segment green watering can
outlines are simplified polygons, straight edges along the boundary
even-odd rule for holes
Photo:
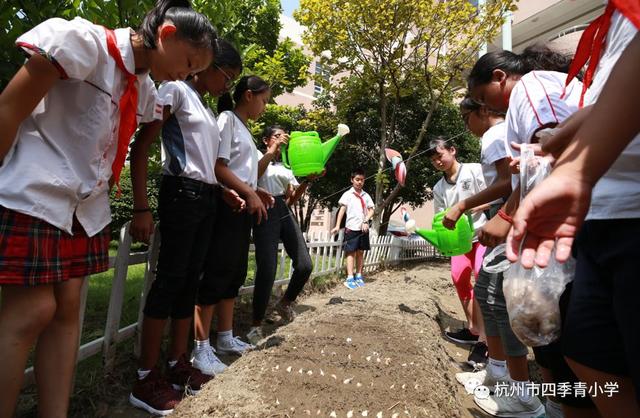
[[[468,253],[472,248],[472,240],[474,233],[473,222],[471,216],[467,214],[461,217],[457,222],[453,230],[445,228],[442,223],[446,210],[435,215],[433,219],[431,230],[421,228],[417,228],[415,232],[436,247],[444,256],[455,256]]]
[[[324,171],[326,163],[343,136],[349,133],[349,129],[347,125],[339,124],[337,135],[323,143],[320,138],[318,133],[314,131],[305,132],[295,131],[290,134],[290,138],[287,144],[282,144],[282,161],[285,167],[290,168],[293,172],[294,176],[303,177],[314,174],[320,174]]]

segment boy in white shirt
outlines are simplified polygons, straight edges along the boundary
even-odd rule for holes
[[[374,210],[374,203],[370,196],[363,189],[365,178],[365,174],[362,169],[358,168],[352,172],[351,176],[352,188],[345,192],[341,197],[339,201],[340,207],[336,221],[336,226],[332,229],[331,233],[336,234],[339,230],[345,211],[347,215],[345,228],[343,248],[347,255],[347,278],[344,285],[350,289],[354,289],[365,285],[362,275],[364,255],[364,251],[370,249],[369,236],[369,222],[373,216]],[[354,255],[355,259],[357,272],[354,278]]]

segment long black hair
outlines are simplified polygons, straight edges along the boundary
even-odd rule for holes
[[[258,76],[253,75],[251,76],[243,76],[238,82],[235,88],[232,96],[228,93],[220,97],[217,104],[218,108],[218,112],[221,112],[234,109],[234,106],[238,105],[247,91],[250,91],[257,94],[270,90],[270,87],[268,83]]]
[[[145,48],[154,49],[158,46],[156,42],[158,28],[166,21],[171,21],[177,30],[176,34],[180,38],[188,41],[198,48],[210,48],[215,51],[215,42],[217,34],[215,29],[208,18],[192,9],[189,0],[158,0],[155,7],[146,14],[138,33],[142,36]]]
[[[468,88],[470,89],[490,82],[493,76],[493,71],[497,69],[501,70],[510,75],[512,74],[523,75],[531,71],[536,70],[568,72],[572,57],[553,50],[543,45],[536,44],[526,48],[521,54],[517,54],[510,51],[498,51],[488,53],[479,58],[467,78]]]
[[[238,51],[231,43],[226,40],[218,37],[214,42],[216,52],[212,64],[213,65],[220,67],[232,69],[236,69],[240,72],[242,72],[243,66],[242,59]]]

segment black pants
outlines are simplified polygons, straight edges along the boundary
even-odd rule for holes
[[[278,246],[281,239],[287,253],[292,260],[293,273],[285,294],[285,298],[290,301],[294,301],[301,292],[311,273],[313,268],[307,245],[300,228],[282,196],[276,196],[275,201],[275,206],[268,210],[268,219],[262,221],[261,225],[254,225],[253,230],[257,268],[253,298],[253,319],[258,322],[263,320],[268,305],[276,275],[278,263]]]
[[[171,176],[163,176],[159,198],[159,209],[161,242],[156,276],[146,300],[144,314],[150,317],[164,320],[170,316],[175,319],[184,319],[193,316],[195,300],[199,278],[212,234],[216,212],[218,187],[187,178]]]
[[[562,347],[566,356],[588,367],[611,374],[629,377],[633,381],[638,402],[640,402],[640,364],[637,359],[640,352],[640,304],[637,299],[640,294],[640,281],[638,274],[640,219],[613,219],[609,220],[592,220],[585,222],[576,240],[577,254],[576,275],[567,314]]]
[[[252,218],[246,211],[238,213],[233,211],[222,199],[221,192],[218,197],[218,211],[213,229],[213,235],[207,256],[203,276],[198,290],[197,303],[201,305],[212,305],[224,299],[232,299],[237,297],[240,289],[246,280]]]

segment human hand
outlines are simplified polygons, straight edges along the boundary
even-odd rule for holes
[[[569,173],[553,172],[550,176],[530,191],[522,202],[514,217],[513,229],[509,234],[507,245],[507,257],[512,261],[516,261],[519,255],[521,264],[526,268],[532,268],[534,263],[540,267],[546,267],[552,250],[555,243],[555,257],[558,262],[565,262],[571,254],[571,247],[576,234],[583,222],[589,208],[593,185],[579,179]]]
[[[129,233],[134,241],[149,244],[150,237],[153,233],[154,229],[154,222],[152,214],[149,210],[144,212],[137,212],[133,214],[133,218],[129,229]]]
[[[340,228],[337,226],[333,228],[330,232],[330,233],[332,236],[337,234],[339,232]]]
[[[280,148],[282,144],[284,144],[288,143],[289,138],[289,134],[283,133],[279,133],[272,136],[273,141],[272,141],[270,146],[267,148],[267,152],[274,154],[280,152]]]
[[[275,199],[274,198],[269,192],[264,189],[258,187],[256,191],[256,192],[260,198],[267,209],[274,207],[275,203]]]
[[[494,247],[506,241],[508,233],[511,228],[511,224],[500,216],[495,216],[490,220],[488,221],[478,233],[478,238],[480,243],[488,247]]]
[[[362,231],[364,234],[368,233],[369,229],[369,224],[367,222],[363,222],[362,227]]]
[[[246,201],[240,197],[238,193],[234,189],[224,188],[222,193],[222,197],[225,203],[232,208],[234,212],[240,212],[246,209]]]
[[[464,212],[460,206],[460,204],[456,204],[447,210],[444,217],[442,222],[444,227],[451,230],[455,228],[456,223],[460,218]]]
[[[256,216],[256,223],[259,224],[261,223],[263,218],[266,219],[267,217],[267,210],[261,198],[256,192],[252,191],[246,198],[246,205],[248,213]]]

